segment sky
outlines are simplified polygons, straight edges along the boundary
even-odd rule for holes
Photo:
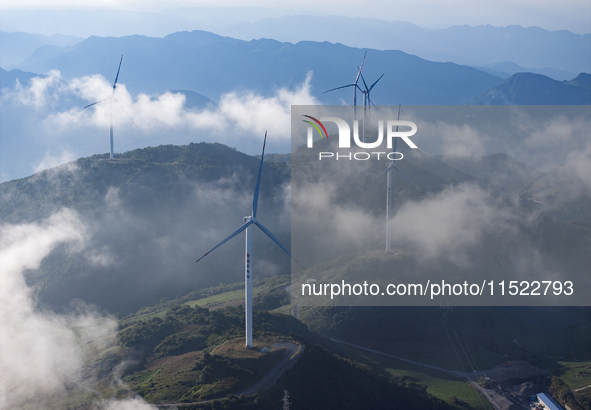
[[[395,2],[387,0],[371,0],[363,2],[348,0],[325,0],[320,2],[312,0],[290,0],[281,2],[279,6],[289,14],[294,11],[298,14],[329,15],[374,18],[390,21],[405,21],[429,28],[444,28],[454,25],[477,25],[490,24],[496,26],[519,25],[526,27],[537,26],[550,30],[567,30],[580,34],[591,32],[591,3],[587,0],[567,0],[559,2],[555,0],[458,0],[442,2],[437,0],[403,0]],[[116,9],[143,12],[155,12],[182,7],[218,7],[253,6],[265,8],[278,8],[277,2],[270,0],[251,0],[247,3],[237,0],[208,1],[190,0],[163,1],[159,0],[57,0],[52,1],[36,0],[21,1],[11,0],[0,0],[0,8],[36,8],[41,7],[64,8],[89,8]]]
[[[72,252],[87,252],[92,263],[109,264],[109,254],[90,247],[90,229],[77,214],[70,211],[63,211],[37,224],[0,226],[0,265],[5,283],[0,288],[0,303],[10,308],[0,310],[0,368],[6,370],[0,381],[0,410],[7,409],[29,399],[31,393],[41,397],[48,393],[63,391],[69,380],[79,380],[84,357],[77,349],[82,337],[71,331],[70,325],[86,324],[90,335],[106,335],[116,326],[112,318],[104,317],[88,308],[65,315],[39,312],[24,278],[25,271],[38,268],[41,262],[55,247],[67,244],[73,247]],[[269,127],[273,136],[270,151],[276,150],[279,143],[289,144],[290,104],[316,104],[307,80],[293,89],[279,89],[274,96],[263,97],[252,93],[229,93],[221,97],[217,107],[198,114],[185,110],[181,96],[169,93],[157,97],[143,95],[134,99],[121,84],[117,98],[139,125],[136,131],[123,114],[115,119],[116,132],[126,131],[130,136],[141,135],[141,144],[131,138],[126,147],[121,139],[116,139],[116,152],[161,142],[161,134],[174,134],[177,139],[168,143],[182,144],[193,140],[195,128],[208,135],[208,142],[221,141],[244,151],[244,147],[221,139],[223,135],[239,135],[244,144],[253,142],[259,150],[263,130]],[[276,14],[307,14],[375,18],[390,21],[405,21],[429,28],[445,28],[453,25],[538,26],[548,30],[568,30],[579,34],[591,32],[591,2],[587,0],[494,0],[458,0],[443,2],[436,0],[368,0],[363,3],[350,0],[326,1],[293,0],[283,2]],[[17,87],[3,96],[5,107],[29,113],[19,117],[24,129],[37,138],[33,142],[41,151],[40,157],[26,163],[22,176],[97,152],[107,152],[108,112],[104,109],[89,110],[56,108],[58,96],[72,96],[94,102],[110,91],[110,81],[98,75],[79,78],[65,83],[57,72],[46,77]],[[517,218],[503,207],[490,207],[486,201],[489,194],[475,187],[464,186],[448,190],[418,206],[405,208],[397,217],[400,230],[427,256],[463,257],[462,250],[499,221],[509,230]],[[156,13],[180,7],[245,6],[238,0],[207,1],[73,0],[0,0],[0,9],[15,8],[98,9]],[[590,146],[586,144],[582,149],[569,151],[570,172],[581,176],[582,183],[588,183]],[[554,132],[531,134],[547,145],[559,134],[563,143],[571,136],[581,136],[588,127],[588,123],[570,124],[573,132],[565,132],[563,124]],[[339,220],[325,218],[338,228],[344,226],[342,220],[364,222],[363,216],[335,212],[327,205],[320,214],[343,218]],[[53,145],[66,146],[83,132],[86,137],[87,152],[51,151]],[[102,402],[101,409],[151,409],[137,398],[126,402]],[[404,223],[425,215],[433,217],[442,210],[444,218],[423,219],[423,229],[412,229]],[[248,5],[264,8],[277,8],[277,3],[271,0],[250,0]],[[462,147],[475,149],[471,154],[479,154],[479,146],[462,141]],[[531,257],[531,267],[538,269],[544,260]],[[68,354],[68,361],[54,360]],[[0,167],[0,181],[10,177],[2,175]],[[249,13],[248,18],[256,18],[256,13]],[[317,190],[323,195],[331,190]],[[209,218],[217,224],[218,218]]]
[[[526,27],[534,25],[551,30],[567,29],[579,33],[591,33],[591,4],[589,0],[540,1],[526,0],[457,0],[443,3],[433,0],[402,1],[368,0],[362,4],[351,0],[332,1],[290,0],[279,4],[266,0],[249,0],[248,4],[235,0],[222,0],[216,3],[206,0],[176,0],[172,1],[150,0],[27,0],[20,2],[13,0],[0,0],[0,9],[48,9],[117,10],[148,13],[159,13],[156,18],[134,18],[128,15],[104,25],[100,22],[101,14],[90,14],[89,22],[98,24],[63,23],[58,16],[47,18],[44,13],[37,13],[33,19],[28,13],[4,21],[0,12],[0,31],[30,31],[38,27],[41,34],[53,34],[52,30],[61,29],[60,33],[85,37],[89,35],[108,36],[122,36],[113,32],[125,28],[132,34],[152,35],[141,31],[161,28],[159,36],[181,30],[203,29],[225,35],[222,26],[236,24],[242,19],[251,23],[265,17],[277,17],[290,14],[339,15],[350,17],[378,18],[382,20],[405,21],[424,27],[441,28],[457,25],[471,25],[490,24],[496,26],[515,24]],[[278,90],[276,95],[266,98],[255,94],[241,95],[231,93],[220,99],[226,103],[213,112],[206,112],[236,131],[230,135],[249,135],[230,142],[221,136],[228,135],[228,128],[215,130],[199,116],[188,115],[181,102],[170,95],[167,101],[147,96],[134,102],[131,95],[119,100],[129,102],[125,109],[141,126],[135,129],[125,116],[116,120],[117,131],[132,135],[127,142],[117,138],[115,149],[118,153],[156,143],[162,140],[146,141],[147,127],[156,135],[161,135],[163,127],[174,130],[175,140],[166,141],[179,145],[192,140],[195,127],[206,132],[212,140],[225,143],[249,154],[257,154],[259,144],[251,136],[260,136],[265,130],[254,128],[237,129],[236,124],[243,123],[242,118],[256,118],[259,124],[276,124],[269,131],[277,138],[276,152],[286,152],[289,145],[289,133],[280,130],[288,130],[290,104],[316,104],[308,83],[286,90]],[[85,77],[71,83],[68,89],[61,88],[58,73],[34,84],[30,83],[3,95],[3,103],[18,101],[19,107],[28,109],[22,128],[39,126],[29,134],[46,137],[36,147],[45,149],[45,155],[34,158],[18,158],[22,168],[15,174],[6,175],[6,170],[0,167],[0,181],[24,176],[104,149],[104,137],[108,116],[99,109],[86,112],[54,109],[50,96],[73,94],[88,102],[103,98],[110,89],[110,79]],[[66,134],[71,135],[71,142],[80,131],[89,132],[87,122],[91,114],[95,115],[94,121],[96,136],[89,140],[101,142],[99,147],[88,143],[84,152],[74,148],[77,144],[67,145]],[[166,11],[183,7],[218,7],[215,11],[207,14],[203,11],[167,14]],[[227,12],[219,7],[246,6],[261,8]],[[53,148],[55,140],[66,146],[65,152],[58,152]],[[275,113],[271,122],[259,113]],[[173,111],[163,110],[160,106],[167,102]],[[126,80],[124,75],[119,86],[123,87]],[[193,125],[182,129],[187,122]],[[94,32],[105,28],[105,32]]]

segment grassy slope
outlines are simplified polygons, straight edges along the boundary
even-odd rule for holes
[[[467,384],[448,375],[395,360],[384,360],[371,354],[360,354],[353,349],[339,347],[325,340],[325,346],[330,346],[330,350],[337,349],[339,355],[350,358],[369,367],[374,372],[382,375],[393,381],[400,382],[414,382],[426,387],[426,392],[456,408],[489,409],[483,404],[483,399]],[[189,362],[202,359],[202,353],[192,352],[165,361],[161,360],[149,365],[147,369],[137,373],[129,379],[130,385],[149,400],[157,402],[161,399],[173,397],[157,392],[165,390],[166,384],[170,386],[181,385],[195,381],[198,377],[190,367]],[[191,301],[185,302],[185,306],[203,306],[241,300],[243,296],[243,290],[235,290]],[[231,384],[226,380],[226,384],[208,385],[190,394],[185,393],[183,397],[187,399],[192,399],[210,397],[226,392],[236,393],[238,387],[229,388]],[[164,318],[168,309],[164,308],[155,312],[126,319],[123,323],[127,325],[157,317]],[[262,294],[269,291],[272,287],[262,285],[255,287],[255,294]],[[288,310],[290,305],[285,305],[277,310]],[[236,342],[240,344],[243,340],[239,337]],[[168,367],[168,371],[164,372],[163,367]],[[183,373],[183,377],[174,376]],[[282,282],[279,287],[284,287]]]
[[[396,321],[384,322],[384,327],[406,328],[410,336],[406,341],[403,336],[397,341],[388,338],[386,331],[368,333],[374,323],[366,317],[363,330],[356,329],[354,342],[364,344],[362,335],[374,334],[374,340],[368,341],[372,348],[399,356],[449,369],[472,371],[465,354],[469,354],[479,369],[488,369],[509,359],[525,359],[551,371],[567,383],[572,388],[582,387],[591,383],[591,377],[586,370],[587,362],[571,362],[547,357],[543,354],[555,350],[562,351],[561,346],[578,346],[575,350],[581,354],[585,352],[584,342],[589,326],[584,325],[555,332],[557,337],[541,338],[540,329],[533,324],[515,318],[502,311],[491,308],[469,309],[465,311],[458,309],[452,314],[449,322],[442,321],[440,311],[432,308],[414,309],[415,315],[399,314]],[[456,408],[486,409],[490,405],[466,383],[443,373],[365,352],[361,353],[354,349],[323,342],[329,349],[368,366],[375,372],[394,380],[409,380],[425,386],[427,392]],[[302,309],[303,320],[315,329],[331,336],[347,338],[346,323],[354,313],[336,313],[326,316],[313,309],[306,314],[307,309]],[[234,290],[186,302],[187,306],[204,306],[234,301],[243,299],[243,290]],[[264,295],[273,289],[282,288],[288,283],[278,279],[275,283],[255,287],[257,296]],[[539,349],[538,354],[523,348],[512,342],[515,336],[519,336],[519,342]],[[289,313],[289,305],[284,305],[274,311]],[[475,339],[477,334],[488,342],[480,346]],[[152,314],[162,317],[166,313],[164,309]],[[151,316],[139,316],[128,321],[144,319]],[[423,328],[428,333],[421,335],[417,329]],[[563,337],[568,333],[571,339]]]
[[[490,403],[485,399],[467,383],[442,372],[411,364],[402,361],[365,351],[360,351],[354,348],[341,345],[334,347],[339,353],[371,367],[373,371],[395,379],[408,380],[421,385],[426,386],[426,392],[444,401],[453,408],[458,409],[492,409]]]
[[[310,332],[305,325],[290,316],[257,311],[254,318],[255,350],[245,350],[243,346],[244,311],[241,307],[220,309],[211,311],[197,306],[193,308],[185,304],[169,307],[164,316],[135,321],[121,331],[120,341],[123,348],[135,354],[138,365],[124,371],[124,380],[129,389],[113,390],[106,378],[99,384],[105,396],[117,395],[122,396],[138,393],[150,402],[190,402],[236,394],[255,383],[284,357],[285,352],[274,348],[266,355],[257,349],[281,341],[306,344],[305,352],[299,362],[279,379],[276,385],[267,392],[253,396],[223,401],[216,405],[220,408],[275,408],[276,396],[281,394],[284,388],[289,389],[293,402],[300,402],[300,408],[314,408],[319,403],[324,403],[321,408],[380,408],[390,402],[407,409],[449,409],[444,402],[430,396],[424,388],[406,379],[381,376],[370,367],[334,355],[320,346],[309,343],[319,341],[320,337]],[[231,300],[234,291],[219,296]]]

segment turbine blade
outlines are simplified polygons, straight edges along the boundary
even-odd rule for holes
[[[267,132],[265,132],[264,142],[262,152],[260,166],[258,174],[256,186],[253,201],[253,207],[252,214],[253,218],[256,218],[257,209],[258,205],[258,199],[260,187],[261,180],[262,170],[264,155],[265,146],[266,144]]]
[[[383,75],[379,77],[378,80],[375,81],[369,89],[370,92],[371,90],[377,83],[385,74],[386,73],[382,74]]]
[[[113,98],[119,105],[123,111],[128,117],[130,120],[136,127],[137,129],[137,124],[135,123],[131,117],[126,111],[122,105],[117,99],[113,97]]]
[[[99,102],[95,102],[84,107],[82,108],[84,109],[88,108],[92,106],[100,103],[101,102],[103,101],[97,101]]]
[[[324,92],[322,93],[326,93],[336,90],[349,87],[354,86],[358,86],[355,84],[350,84],[348,85],[347,85],[331,89]]]
[[[258,227],[272,240],[290,256],[296,263],[300,264],[291,254],[279,241],[271,232],[258,221],[254,222],[254,224]],[[301,264],[300,267],[301,265],[303,269],[303,267]]]
[[[201,260],[210,253],[224,244],[242,232],[249,226],[254,222],[250,220],[245,223],[233,233],[205,254],[199,258],[196,262],[198,262]]]
[[[368,88],[366,82],[365,82],[363,74],[361,74],[361,78],[365,87],[365,88],[367,92]]]
[[[120,73],[120,69],[122,61],[123,56],[122,54],[120,61],[120,62],[117,73],[113,86],[113,89],[115,89],[118,79],[119,73]]]
[[[393,163],[392,166],[394,168],[399,172],[419,191],[421,190],[412,182],[412,181],[408,176]]]
[[[94,105],[101,103],[110,99],[112,97],[108,97],[104,99],[93,103],[88,105],[82,108],[85,109]]]
[[[364,62],[367,52],[367,50],[364,54],[364,55],[361,66],[359,68],[358,73],[355,80],[355,83],[356,85],[361,74],[361,72]]]
[[[371,183],[366,186],[365,190],[366,190],[376,182],[384,175],[391,170],[394,166],[393,162],[392,164],[387,167],[386,170],[385,170],[376,177]]]

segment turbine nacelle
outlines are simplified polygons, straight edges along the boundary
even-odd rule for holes
[[[358,72],[355,80],[354,83],[335,88],[326,91],[323,93],[327,93],[336,90],[351,87],[353,87],[354,91],[354,98],[353,102],[354,108],[354,120],[356,120],[356,92],[358,88],[362,93],[364,91],[358,86],[358,82],[361,75],[362,76],[361,72],[367,52],[367,50],[364,54],[364,55],[362,63],[360,67],[358,67]]]

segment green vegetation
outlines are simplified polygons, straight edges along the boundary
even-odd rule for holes
[[[571,389],[576,389],[591,385],[591,362],[562,362],[556,362],[561,366],[556,373],[558,374],[563,381],[569,385]]]
[[[348,346],[336,344],[332,346],[334,351],[351,358],[356,361],[370,366],[373,371],[386,376],[391,379],[405,382],[410,381],[426,387],[426,392],[435,397],[444,401],[453,408],[460,409],[492,409],[491,404],[466,382],[442,372],[424,367],[415,365],[381,355],[359,350]]]
[[[176,356],[168,356],[163,359],[155,361],[147,365],[147,369],[133,374],[125,379],[131,388],[149,401],[154,403],[171,402],[189,402],[210,398],[223,397],[229,392],[239,392],[263,377],[284,357],[285,351],[281,349],[273,349],[268,353],[261,353],[258,349],[246,350],[242,338],[236,338],[224,342],[215,348],[202,351],[196,351]],[[260,346],[266,340],[258,340]]]
[[[572,362],[554,361],[550,364],[552,373],[556,375],[552,379],[552,383],[550,387],[551,394],[562,404],[566,404],[574,410],[582,410],[591,408],[591,388],[583,388],[591,385],[591,362]],[[582,388],[585,389],[575,391]]]
[[[535,365],[551,370],[569,390],[589,384],[588,362],[565,362],[545,356],[541,353],[561,352],[564,342],[558,337],[537,341],[548,324],[554,326],[556,334],[566,337],[570,347],[579,346],[572,351],[584,355],[584,341],[589,328],[584,322],[588,311],[572,308],[540,310],[507,308],[455,308],[447,312],[437,308],[348,308],[327,307],[323,308],[301,308],[301,319],[313,329],[327,335],[398,356],[452,370],[467,371],[488,369],[508,360],[524,359]],[[241,307],[208,311],[202,307],[209,303],[219,305],[244,298],[240,283],[208,289],[144,310],[124,321],[132,324],[123,330],[122,339],[127,347],[151,344],[151,357],[146,359],[143,370],[129,377],[130,386],[152,401],[170,401],[171,397],[181,397],[186,401],[238,392],[249,385],[240,381],[255,378],[254,367],[272,367],[272,360],[280,360],[281,353],[268,363],[255,358],[236,362],[235,352],[242,352],[243,312]],[[297,340],[314,340],[374,375],[378,374],[394,386],[419,385],[419,390],[440,400],[439,404],[458,409],[491,409],[490,404],[467,383],[445,373],[326,341],[316,336],[291,317],[258,312],[255,333],[266,345],[295,333],[302,335]],[[256,288],[260,306],[278,300],[288,310],[288,297],[283,288],[289,284],[287,276],[258,281]],[[231,398],[218,405],[227,408],[247,408],[255,403],[263,409],[270,391],[249,399]],[[585,403],[587,391],[563,395],[574,403]],[[234,346],[232,355],[221,354],[223,346]],[[541,319],[533,320],[528,315],[542,313]],[[170,330],[164,325],[177,322],[176,328]],[[147,320],[146,312],[160,316]],[[151,340],[151,335],[163,335],[173,334]],[[184,304],[165,308],[169,304],[178,302]],[[127,331],[136,337],[127,340]]]
[[[555,399],[560,403],[564,405],[568,405],[572,410],[585,410],[590,408],[591,404],[591,392],[587,389],[577,392],[573,392],[567,384],[561,379],[557,377],[553,377],[551,386],[550,387],[550,392]]]
[[[519,324],[505,313],[495,308],[478,307],[464,308],[454,308],[450,313],[434,307],[327,307],[302,309],[299,318],[313,330],[331,337],[343,340],[416,361],[452,370],[464,370],[471,371],[466,355],[470,356],[470,363],[475,362],[479,369],[486,369],[508,360],[504,355],[512,346],[512,341],[519,332]]]
[[[182,304],[191,307],[199,306],[208,308],[221,307],[228,303],[236,301],[241,302],[244,300],[244,283],[237,282],[232,284],[221,284],[217,286],[203,289],[198,291],[194,291],[184,296],[171,300],[162,299],[157,305],[150,307],[144,307],[137,312],[129,315],[121,321],[121,325],[126,326],[139,320],[148,320],[156,317],[163,318],[169,307]],[[268,311],[277,309],[290,303],[290,298],[284,288],[290,284],[290,280],[289,276],[276,276],[269,278],[258,278],[253,281],[253,303],[255,309]]]
[[[252,386],[285,358],[286,350],[280,347],[271,347],[274,343],[287,341],[304,345],[304,352],[292,368],[283,374],[270,389],[251,396],[236,397],[230,396],[226,399],[198,405],[199,408],[255,409],[273,409],[285,388],[290,391],[291,401],[301,408],[335,408],[368,409],[394,407],[409,409],[449,409],[445,401],[432,397],[424,386],[414,383],[411,379],[376,373],[371,367],[333,354],[315,343],[324,343],[321,337],[309,331],[305,325],[290,316],[255,310],[254,321],[255,349],[244,349],[244,311],[241,306],[210,310],[197,305],[192,307],[190,301],[180,305],[175,305],[159,311],[158,316],[130,321],[120,332],[120,355],[133,355],[136,364],[123,371],[124,387],[113,388],[107,377],[98,382],[98,386],[106,397],[114,395],[122,397],[138,393],[151,403],[192,402],[235,395]],[[278,279],[260,286],[263,305],[269,299],[275,301],[277,292],[285,284]],[[235,290],[216,295],[228,298]],[[269,353],[259,352],[262,347],[271,348]]]
[[[106,397],[139,394],[152,403],[192,402],[214,398],[214,402],[195,404],[186,408],[213,409],[275,409],[283,394],[283,389],[289,390],[291,402],[299,408],[408,408],[474,410],[491,410],[490,404],[469,384],[446,373],[332,342],[309,330],[306,325],[290,316],[256,310],[254,320],[255,350],[244,350],[244,309],[240,306],[231,308],[231,301],[243,298],[242,283],[205,289],[170,301],[163,300],[156,306],[143,309],[123,320],[119,347],[102,353],[92,366],[114,365],[126,357],[133,357],[137,364],[124,370],[123,379],[127,387],[115,390],[107,375],[97,385]],[[574,410],[587,408],[589,389],[574,393],[569,390],[587,384],[589,362],[567,362],[542,356],[530,349],[537,346],[545,352],[551,347],[547,342],[522,347],[514,342],[516,335],[520,344],[526,343],[523,332],[539,331],[539,324],[555,325],[557,333],[566,329],[572,337],[572,347],[583,343],[578,339],[587,335],[585,321],[587,310],[573,308],[541,310],[485,308],[454,308],[446,313],[438,308],[332,308],[302,308],[300,313],[304,322],[328,335],[409,359],[451,369],[470,371],[475,363],[482,371],[506,360],[525,359],[550,370],[559,377],[553,383],[553,391]],[[282,341],[302,344],[306,347],[299,361],[279,378],[270,389],[251,396],[241,395],[286,357],[285,349],[271,348],[270,353],[260,353],[260,349]],[[289,283],[287,276],[257,281],[259,306],[273,307],[276,301],[288,302],[284,288]],[[201,306],[204,301],[215,303],[210,310]],[[537,321],[529,318],[530,313],[540,317]],[[289,304],[279,308],[289,310]]]
[[[317,307],[300,309],[300,317],[311,329],[332,337],[407,359],[443,368],[471,372],[475,370],[486,370],[509,360],[524,360],[535,366],[546,369],[555,375],[551,391],[574,410],[589,408],[591,388],[575,392],[571,390],[591,385],[591,365],[589,361],[576,361],[590,356],[589,343],[591,335],[588,321],[590,309],[565,307],[535,308],[456,307],[446,312],[439,308],[373,307]],[[487,402],[467,384],[437,371],[367,353],[350,352],[346,354],[371,366],[377,372],[408,378],[417,383],[427,386],[427,392],[457,408],[489,408]]]
[[[121,315],[119,345],[109,348],[87,364],[89,374],[98,369],[97,388],[107,397],[139,394],[152,402],[188,402],[239,394],[257,382],[285,357],[285,349],[273,348],[266,354],[257,350],[282,341],[305,344],[305,354],[270,390],[250,397],[232,397],[200,407],[276,409],[284,389],[289,389],[294,408],[377,408],[485,410],[491,408],[471,386],[442,372],[333,344],[320,334],[412,360],[452,370],[467,371],[487,369],[508,360],[526,360],[555,374],[552,391],[572,408],[589,408],[591,390],[570,391],[591,384],[589,308],[514,308],[476,307],[447,310],[430,307],[301,308],[299,321],[282,313],[290,313],[290,298],[284,288],[290,284],[290,276],[259,277],[254,281],[255,307],[254,329],[256,350],[244,350],[244,309],[238,306],[244,297],[244,282],[222,284],[240,279],[243,249],[195,266],[194,244],[219,226],[197,224],[211,218],[204,192],[222,194],[222,203],[250,190],[260,161],[219,144],[192,144],[183,147],[167,146],[131,151],[110,162],[99,156],[77,160],[74,172],[64,167],[0,185],[0,217],[3,222],[36,222],[65,206],[75,210],[89,226],[98,228],[88,249],[99,250],[101,254],[70,254],[64,245],[43,261],[42,269],[26,278],[36,288],[39,302],[58,309],[76,296]],[[539,245],[541,255],[551,251],[575,267],[588,265],[588,227],[563,225],[543,216],[525,237]],[[365,266],[378,271],[393,257],[400,268],[415,268],[411,249],[395,255],[348,254],[305,271],[307,277],[356,272]],[[263,177],[261,206],[267,207],[269,217],[281,218],[283,186],[289,179],[289,164],[277,155],[275,163],[269,161]],[[447,169],[448,179],[438,178],[420,164],[409,164],[409,176],[428,192],[437,192],[459,177]],[[495,245],[474,252],[493,271],[501,266],[504,242],[492,241]],[[288,271],[289,258],[275,256],[261,247],[261,258],[272,265],[265,275]],[[383,196],[377,190],[361,199],[374,215],[383,215]],[[395,207],[421,195],[406,185],[394,186]],[[113,383],[113,367],[128,359],[130,364],[122,373],[126,388]],[[114,258],[111,266],[88,262],[103,253]],[[458,269],[442,263],[443,269]],[[88,392],[80,400],[88,403]],[[351,191],[343,196],[359,196]]]
[[[444,409],[449,408],[445,403],[429,396],[423,387],[409,381],[388,380],[386,377],[374,374],[369,367],[343,358],[336,357],[329,352],[319,347],[313,346],[307,346],[307,351],[303,358],[294,366],[293,370],[282,377],[274,388],[276,392],[286,389],[290,391],[291,401],[298,404],[298,408],[313,408],[372,409],[387,408],[420,409]],[[310,386],[322,386],[323,388],[311,390]]]
[[[197,408],[218,409],[247,409],[270,410],[279,408],[284,389],[288,390],[293,408],[304,409],[349,409],[353,410],[394,409],[406,409],[445,410],[453,408],[444,402],[429,395],[424,388],[408,380],[390,380],[386,377],[373,373],[369,367],[335,355],[316,345],[307,345],[305,354],[290,371],[284,374],[271,389],[263,393],[248,397],[230,397],[226,400],[212,404],[202,405]]]
[[[290,339],[289,333],[309,334],[306,327],[291,317],[258,311],[254,314],[255,349],[250,350],[244,349],[244,311],[241,307],[210,310],[198,306],[192,307],[186,304],[169,307],[163,316],[137,321],[124,328],[120,333],[120,343],[129,352],[133,352],[138,363],[126,371],[124,379],[130,388],[152,402],[191,402],[213,397],[222,397],[229,393],[237,393],[253,384],[271,370],[284,357],[286,350],[277,348],[263,354],[259,350],[263,347],[269,347],[276,342]]]

